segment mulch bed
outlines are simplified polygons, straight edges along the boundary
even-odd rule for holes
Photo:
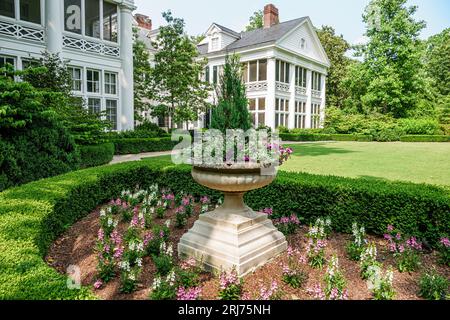
[[[96,279],[97,256],[94,250],[99,226],[99,208],[76,223],[52,244],[46,257],[46,262],[60,273],[65,274],[68,267],[74,265],[80,268],[82,285],[92,286]],[[303,268],[309,275],[306,283],[301,289],[293,289],[282,282],[282,263],[287,263],[287,254],[282,254],[250,274],[244,277],[244,292],[253,297],[259,294],[261,285],[268,287],[273,280],[277,281],[283,293],[281,299],[310,300],[314,298],[307,292],[307,289],[322,281],[327,267],[321,270],[314,269],[305,264]],[[394,269],[394,288],[396,292],[395,300],[421,300],[417,295],[418,289],[418,283],[421,273],[434,269],[443,276],[450,278],[450,268],[438,264],[436,252],[422,254],[422,264],[418,271],[413,273],[401,273],[397,271],[393,258],[386,250],[386,241],[382,238],[368,235],[368,239],[376,243],[378,251],[378,260],[383,262],[385,267],[392,265]],[[349,300],[364,300],[371,299],[371,294],[367,288],[366,282],[359,277],[360,270],[359,263],[349,260],[346,256],[345,247],[351,236],[346,234],[332,233],[325,251],[328,258],[334,254],[338,255],[340,266],[347,280]],[[120,294],[120,277],[118,276],[95,292],[101,299],[122,300],[139,300],[148,299],[156,269],[150,257],[145,257],[143,263],[144,268],[141,274],[138,289],[132,294]],[[218,278],[204,272],[201,277],[202,294],[201,298],[206,300],[217,299],[219,283]],[[171,224],[170,242],[174,244],[174,256],[177,263],[177,244],[182,235],[188,231],[197,219],[199,208],[197,207],[194,214],[189,218],[186,226],[181,229],[176,228]],[[299,249],[301,253],[305,253],[307,242],[306,234],[309,229],[305,226],[301,226],[295,235],[289,236],[287,240],[292,247]],[[174,220],[175,214],[174,210],[168,210],[164,219],[155,219],[154,222],[161,225],[168,219]],[[126,229],[126,224],[121,223],[118,228]]]

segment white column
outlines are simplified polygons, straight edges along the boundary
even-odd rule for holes
[[[130,8],[121,5],[120,10],[120,54],[122,67],[120,74],[121,98],[121,114],[120,116],[121,130],[130,130],[134,129],[134,109],[133,90],[134,86],[133,73],[133,46],[132,17],[132,12]]]
[[[320,114],[320,127],[323,128],[324,124],[325,117],[326,99],[326,75],[322,75],[321,97]]]
[[[311,128],[311,120],[312,116],[311,114],[312,94],[312,74],[311,70],[307,70],[307,82],[306,93],[307,97],[306,104],[306,113],[305,128]]]
[[[64,26],[64,20],[63,11],[62,7],[63,1],[45,0],[45,11],[46,15],[45,22],[46,34],[47,46],[47,50],[51,53],[61,53],[62,49],[62,42],[63,44],[62,34]]]
[[[265,122],[268,127],[275,129],[275,92],[276,88],[275,83],[275,69],[276,71],[275,62],[275,58],[269,58],[267,68],[267,84],[266,109]]]
[[[289,109],[288,128],[290,129],[294,129],[295,127],[295,106],[296,94],[295,90],[296,86],[295,82],[295,65],[291,65],[289,69],[290,71],[289,80],[290,78],[290,94]]]

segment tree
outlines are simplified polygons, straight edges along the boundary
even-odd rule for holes
[[[251,124],[250,115],[248,109],[248,101],[246,97],[246,93],[245,86],[242,81],[242,68],[238,54],[226,57],[223,73],[220,77],[217,89],[218,104],[213,110],[211,122],[211,128],[217,129],[224,132],[228,129],[241,129],[245,131],[251,128]]]
[[[173,17],[171,11],[163,12],[163,16],[167,22],[166,26],[160,27],[158,36],[153,45],[156,51],[154,61],[154,65],[151,75],[151,95],[158,103],[152,106],[152,114],[155,116],[171,116],[173,122],[177,123],[197,120],[200,112],[204,112],[208,107],[207,99],[209,87],[207,83],[202,80],[201,75],[206,63],[205,60],[199,60],[197,48],[190,38],[186,35],[184,30],[185,24],[183,19]],[[170,122],[169,127],[173,126]]]
[[[429,38],[426,43],[425,58],[425,65],[428,76],[433,80],[433,87],[435,87],[440,95],[445,96],[450,94],[450,28],[447,28],[440,33]]]
[[[346,75],[349,67],[351,63],[349,58],[345,56],[346,52],[350,49],[350,44],[344,39],[342,35],[337,36],[333,27],[327,26],[322,26],[322,28],[316,31],[330,61],[331,65],[328,71],[327,84],[326,90],[327,104],[341,108],[343,107],[343,101],[347,95],[347,91],[342,82]]]
[[[42,104],[50,111],[54,111],[58,119],[66,127],[77,143],[82,145],[91,144],[96,144],[104,142],[104,133],[106,129],[110,128],[110,122],[103,119],[104,114],[91,114],[84,105],[84,101],[80,98],[73,95],[72,90],[72,83],[71,76],[67,67],[67,61],[63,61],[58,54],[51,54],[45,51],[41,58],[34,63],[34,67],[26,69],[21,75],[22,79],[40,92],[42,97]]]
[[[135,27],[133,31],[134,35],[133,51],[134,83],[134,106],[135,120],[142,121],[143,119],[141,115],[143,111],[148,111],[151,107],[150,101],[151,97],[151,71],[152,71],[148,49],[143,41],[139,40],[138,35],[138,31]]]
[[[353,99],[359,99],[360,107],[367,113],[377,112],[385,114],[390,114],[397,118],[406,116],[412,109],[416,108],[418,102],[426,90],[426,85],[421,56],[421,43],[417,36],[425,26],[425,22],[414,20],[413,16],[417,9],[416,6],[406,7],[407,0],[372,0],[363,14],[363,20],[366,24],[366,35],[369,40],[365,45],[356,46],[357,56],[362,57],[363,61],[360,65],[356,65],[352,68],[347,80],[353,84],[350,86],[358,90],[353,93]]]
[[[255,30],[261,28],[263,28],[264,24],[264,14],[262,10],[261,10],[254,12],[254,14],[250,17],[249,21],[249,25],[247,26],[246,27],[245,31],[250,31]]]

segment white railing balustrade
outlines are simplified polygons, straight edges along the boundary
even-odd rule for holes
[[[276,85],[276,90],[278,91],[285,92],[289,92],[290,88],[290,85],[288,83],[278,82],[277,80]]]
[[[108,56],[116,57],[120,57],[120,48],[117,46],[111,46],[100,42],[92,41],[80,38],[68,36],[69,35],[63,35],[63,47],[68,48],[77,49],[84,52],[90,52]]]
[[[296,87],[296,95],[306,95],[306,89],[305,87],[297,86]]]
[[[267,81],[258,81],[260,82],[256,82],[246,83],[246,88],[247,92],[260,91],[267,91],[267,87],[268,87]]]
[[[17,39],[23,39],[35,41],[40,42],[44,42],[44,30],[42,29],[25,26],[15,23],[3,21],[0,21],[0,34],[9,36],[13,37]]]

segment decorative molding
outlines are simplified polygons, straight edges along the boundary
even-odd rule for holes
[[[4,21],[0,21],[0,34],[9,36],[13,37],[17,39],[23,39],[35,41],[44,43],[44,30],[42,29],[23,26],[15,23],[6,22]]]
[[[260,81],[258,82],[247,83],[246,85],[246,88],[247,92],[260,91],[267,91],[268,85],[267,81]]]
[[[298,95],[305,95],[307,94],[306,89],[306,88],[300,86],[296,86],[295,91],[297,96]]]
[[[278,91],[285,92],[289,92],[290,90],[290,84],[277,81],[276,84],[276,90]]]
[[[315,98],[321,98],[321,91],[316,90],[312,90],[312,97]]]
[[[77,49],[84,52],[89,52],[114,57],[120,57],[120,50],[119,46],[112,46],[99,42],[91,41],[79,38],[63,35],[63,46],[66,48]]]

